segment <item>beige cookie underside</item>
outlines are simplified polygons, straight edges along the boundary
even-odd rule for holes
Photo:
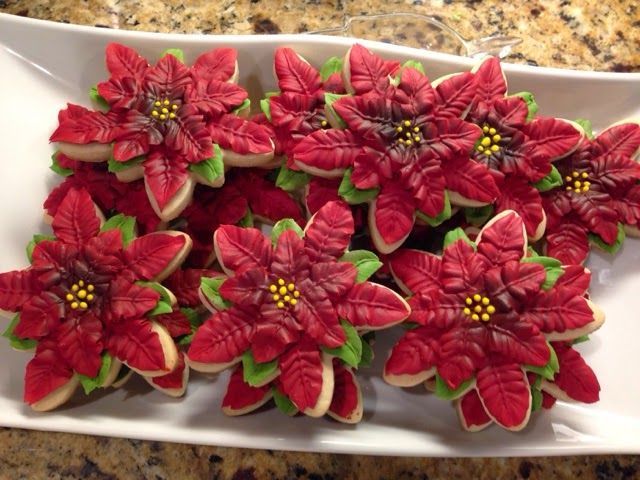
[[[362,420],[363,414],[363,399],[361,389],[351,368],[345,367],[348,371],[352,378],[357,390],[357,403],[356,407],[347,417],[343,417],[335,413],[330,410],[327,410],[327,415],[336,420],[342,423],[350,424],[354,424],[358,423]]]
[[[41,412],[50,411],[67,402],[73,395],[80,383],[77,375],[73,375],[67,382],[50,393],[35,403],[31,404],[31,408],[35,411]]]
[[[268,391],[262,399],[255,403],[244,407],[240,409],[234,409],[230,407],[222,407],[223,413],[229,416],[239,416],[247,414],[259,408],[265,404],[273,398],[273,395],[271,391]]]
[[[145,381],[155,389],[169,396],[176,398],[183,396],[185,394],[188,382],[189,376],[189,367],[185,363],[185,367],[182,374],[182,382],[180,388],[164,388],[154,383],[152,378],[144,376]]]

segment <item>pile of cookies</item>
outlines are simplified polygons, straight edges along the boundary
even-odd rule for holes
[[[604,323],[604,314],[589,298],[590,272],[583,265],[592,245],[615,254],[626,236],[640,234],[640,122],[622,121],[593,136],[588,120],[542,117],[531,92],[510,92],[498,59],[486,56],[470,71],[429,80],[420,62],[384,60],[358,44],[316,68],[289,47],[275,51],[274,70],[279,90],[254,103],[239,82],[236,50],[221,47],[201,54],[189,67],[179,49],[166,50],[153,65],[130,47],[111,43],[105,52],[109,78],[89,89],[93,108],[70,104],[59,113],[50,168],[62,177],[43,204],[53,234],[36,234],[27,246],[28,268],[0,274],[0,309],[11,314],[5,335],[13,348],[34,352],[25,370],[24,401],[38,412],[64,405],[81,386],[85,393],[123,385],[135,373],[169,396],[185,395],[190,372],[231,372],[221,409],[229,415],[243,415],[271,402],[288,415],[329,416],[341,422],[358,423],[363,417],[363,399],[356,372],[370,366],[374,353],[385,358],[383,380],[400,388],[422,385],[442,399],[452,401],[464,429],[477,432],[494,422],[511,431],[525,428],[532,412],[553,406],[556,400],[592,403],[599,399],[599,381],[576,347]],[[405,329],[390,352],[375,347],[377,330]]]

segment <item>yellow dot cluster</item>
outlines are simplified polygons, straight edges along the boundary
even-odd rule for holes
[[[465,306],[463,310],[464,314],[471,318],[474,321],[482,321],[487,322],[491,320],[491,315],[495,313],[496,309],[491,303],[490,298],[477,293],[465,299]]]
[[[404,120],[400,122],[396,128],[396,143],[401,144],[408,146],[418,143],[422,140],[421,131],[419,127],[415,125],[409,120]]]
[[[70,304],[70,308],[74,310],[79,309],[87,309],[90,303],[94,301],[95,298],[93,293],[95,289],[94,285],[90,284],[85,284],[84,280],[79,280],[78,282],[73,284],[65,297],[66,301]]]
[[[295,284],[290,282],[288,284],[283,278],[279,278],[276,283],[269,285],[269,291],[272,295],[272,299],[278,308],[282,309],[286,306],[294,306],[296,305],[301,294],[296,288]]]
[[[179,105],[172,103],[167,99],[163,100],[156,100],[154,103],[154,108],[151,112],[151,117],[155,119],[159,119],[160,121],[164,121],[168,119],[173,119],[177,116],[175,112],[179,109]]]
[[[585,193],[589,191],[591,183],[587,180],[589,177],[587,172],[583,172],[573,171],[572,175],[568,175],[565,177],[566,185],[565,189],[568,191],[572,191],[576,193]]]
[[[482,126],[483,136],[480,141],[476,148],[477,151],[484,154],[488,156],[500,150],[499,142],[501,141],[502,137],[498,134],[496,129],[487,125]]]
[[[321,122],[321,126],[322,128],[326,128],[328,125],[328,124],[327,120],[322,120]]]

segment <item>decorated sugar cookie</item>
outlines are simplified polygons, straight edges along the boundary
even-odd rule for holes
[[[97,387],[106,387],[115,381],[122,364],[146,377],[162,376],[174,371],[179,361],[177,348],[167,329],[154,319],[155,315],[170,312],[175,299],[169,290],[157,283],[172,273],[187,256],[192,242],[186,234],[170,231],[153,233],[135,238],[133,219],[118,214],[105,222],[86,190],[73,189],[69,190],[57,209],[52,224],[54,236],[36,235],[26,250],[32,265],[25,270],[0,273],[0,309],[13,313],[13,320],[5,334],[16,349],[35,349],[35,355],[26,367],[24,400],[35,410],[44,411],[58,407],[69,399],[80,384],[89,392]]]
[[[477,88],[466,120],[482,128],[482,135],[473,151],[473,159],[489,167],[501,192],[494,204],[495,213],[507,210],[515,210],[524,221],[528,236],[534,241],[540,239],[544,233],[546,222],[539,191],[547,188],[550,180],[558,173],[552,167],[552,162],[568,155],[576,149],[583,139],[584,132],[577,123],[562,119],[536,116],[537,106],[530,92],[522,92],[507,96],[507,82],[497,58],[488,56],[473,70],[475,83]]]
[[[615,253],[624,239],[625,232],[637,236],[640,223],[640,167],[635,160],[640,149],[640,122],[630,120],[612,125],[594,138],[586,141],[570,156],[556,163],[558,173],[550,189],[543,194],[544,207],[548,218],[548,231],[546,237],[546,253],[567,263],[582,263],[588,256],[590,242],[607,251]]]
[[[389,87],[382,89],[380,73],[371,71],[370,88],[365,94],[336,99],[325,107],[336,114],[328,116],[334,128],[316,131],[301,141],[294,150],[295,167],[314,175],[329,178],[341,178],[342,197],[350,203],[369,203],[369,227],[373,243],[381,253],[389,253],[398,248],[411,232],[417,216],[431,225],[437,225],[451,216],[451,203],[467,206],[481,206],[493,202],[499,192],[487,167],[470,159],[471,152],[482,133],[480,128],[459,118],[465,112],[459,105],[471,102],[474,94],[473,77],[469,72],[453,76],[441,82],[438,89],[433,88],[417,63],[409,61],[394,78],[383,76]],[[362,86],[365,69],[358,69],[358,81],[354,78],[356,58],[372,58],[370,54],[358,53],[364,47],[354,46],[343,67],[343,74],[353,84]]]
[[[485,224],[474,243],[458,228],[447,235],[442,256],[415,250],[400,250],[390,260],[391,271],[398,285],[408,294],[412,312],[408,321],[415,325],[395,345],[385,365],[384,379],[393,385],[406,387],[424,383],[444,399],[455,400],[469,393],[462,408],[473,410],[462,417],[475,419],[481,406],[485,416],[508,430],[520,430],[526,426],[532,410],[532,388],[526,372],[533,372],[553,382],[559,370],[556,351],[550,342],[571,342],[598,329],[605,317],[598,307],[585,297],[590,275],[582,267],[563,267],[559,261],[548,257],[529,256],[524,221],[514,211],[504,211]]]
[[[158,216],[164,221],[175,219],[190,201],[196,182],[216,188],[223,184],[225,166],[254,166],[267,164],[273,158],[273,144],[265,128],[240,117],[239,113],[248,113],[248,93],[237,85],[236,50],[219,48],[200,55],[192,67],[184,65],[181,50],[168,50],[153,67],[132,49],[118,44],[109,44],[106,51],[106,64],[111,77],[98,85],[92,95],[107,111],[93,111],[70,103],[59,115],[59,125],[50,139],[64,155],[75,160],[91,162],[109,162],[109,169],[125,182],[143,178],[150,202]]]
[[[188,352],[188,362],[192,369],[207,372],[218,372],[242,362],[242,376],[247,386],[261,388],[274,382],[278,393],[299,411],[310,416],[318,417],[327,413],[333,401],[336,385],[348,380],[334,364],[336,359],[354,369],[361,363],[364,348],[359,333],[385,328],[400,322],[409,315],[409,307],[401,297],[390,289],[366,280],[381,264],[370,251],[347,251],[354,227],[349,207],[341,202],[330,202],[320,209],[309,221],[304,231],[292,220],[283,220],[274,226],[270,239],[257,229],[223,225],[215,232],[214,245],[217,259],[228,278],[202,282],[201,298],[213,314],[196,332]],[[257,408],[269,393],[265,388],[254,392],[245,401],[236,390],[244,387],[236,382],[238,371],[232,379],[225,408],[244,413],[250,406]],[[338,410],[346,413],[346,407]]]

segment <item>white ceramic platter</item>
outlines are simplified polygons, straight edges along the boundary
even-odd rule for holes
[[[637,379],[640,354],[635,344],[640,335],[640,242],[630,239],[616,258],[594,254],[589,263],[593,276],[592,297],[607,313],[607,324],[580,349],[601,379],[601,402],[590,406],[559,402],[553,410],[536,414],[527,429],[515,435],[493,427],[477,435],[461,432],[453,407],[420,389],[402,390],[388,386],[380,379],[381,363],[398,332],[379,334],[376,365],[358,373],[365,397],[365,420],[357,426],[340,425],[328,419],[288,418],[274,409],[239,418],[228,418],[219,410],[227,375],[216,379],[193,375],[186,398],[174,400],[148,388],[140,381],[120,390],[77,399],[54,413],[36,414],[22,403],[23,372],[30,355],[10,350],[7,342],[0,342],[0,426],[228,446],[364,454],[436,456],[494,456],[559,455],[597,453],[640,453],[640,390]],[[131,45],[151,60],[170,46],[184,49],[188,62],[210,47],[231,46],[239,50],[240,83],[249,88],[255,103],[263,91],[276,87],[270,68],[276,46],[289,45],[317,65],[330,56],[343,54],[354,40],[319,36],[199,36],[154,34],[98,29],[31,20],[0,14],[0,272],[26,266],[24,248],[33,234],[46,228],[41,221],[41,203],[57,180],[48,168],[51,149],[46,140],[56,124],[57,112],[68,101],[88,105],[87,88],[104,78],[104,46],[112,40]],[[597,129],[628,116],[640,116],[640,74],[616,74],[568,71],[505,64],[511,91],[533,91],[543,114],[571,118],[590,117]],[[431,78],[471,67],[470,59],[365,41],[361,42],[384,57],[421,60]]]

